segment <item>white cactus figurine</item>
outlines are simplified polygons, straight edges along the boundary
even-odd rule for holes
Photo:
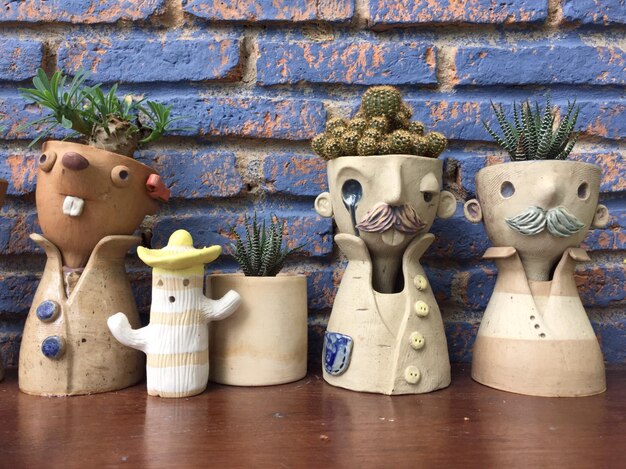
[[[203,291],[204,265],[216,259],[222,251],[219,245],[195,250],[191,236],[186,230],[178,230],[171,235],[167,246],[162,249],[138,248],[138,254],[142,261],[153,268],[152,297],[149,326],[133,331],[125,314],[119,312],[108,319],[108,326],[115,338],[123,344],[145,352],[147,356],[147,394],[173,398],[192,396],[203,392],[207,385],[209,373],[208,322],[226,318],[236,310],[240,303],[240,295],[232,290],[217,301],[205,297]]]

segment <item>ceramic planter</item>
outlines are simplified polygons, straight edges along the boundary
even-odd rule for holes
[[[8,182],[4,180],[0,179],[0,207],[2,207],[8,184]],[[0,364],[0,381],[3,380],[4,376],[4,369],[1,363]]]
[[[178,230],[171,235],[167,246],[162,249],[138,248],[138,255],[145,263],[153,268],[152,299],[149,326],[134,331],[125,314],[120,312],[108,319],[108,326],[115,337],[126,346],[145,352],[147,356],[147,384],[148,394],[168,398],[188,397],[202,393],[207,385],[209,374],[209,360],[208,323],[224,319],[232,314],[240,304],[240,296],[230,289],[217,301],[203,296],[204,265],[216,259],[222,251],[218,245],[195,250],[191,236],[186,230]]]
[[[275,277],[250,277],[242,275],[213,275],[209,277],[213,295],[220,296],[232,289],[241,294],[242,304],[236,315],[211,325],[210,379],[215,382],[228,385],[255,386],[280,384],[295,381],[304,377],[307,370],[307,300],[306,277],[299,275],[279,275]]]
[[[339,233],[334,238],[349,261],[335,299],[324,340],[323,363],[323,378],[330,384],[354,390],[387,394],[411,394],[428,392],[448,386],[450,382],[450,367],[442,317],[419,259],[435,238],[428,231],[436,217],[446,218],[452,216],[457,204],[452,194],[441,190],[442,176],[442,160],[408,155],[386,155],[366,157],[342,157],[329,161],[327,168],[329,191],[316,198],[316,211],[323,216],[334,216]]]
[[[143,374],[143,358],[139,352],[127,348],[115,341],[105,322],[112,312],[126,311],[135,328],[140,323],[130,285],[125,273],[124,262],[125,254],[141,240],[132,235],[146,214],[154,214],[158,207],[156,199],[167,199],[167,191],[152,169],[130,158],[79,144],[53,141],[45,143],[38,161],[36,197],[39,222],[44,236],[34,234],[30,237],[43,248],[48,258],[45,269],[26,322],[20,350],[19,367],[19,387],[25,393],[41,395],[65,395],[97,393],[124,388],[138,382]]]
[[[578,247],[591,227],[604,227],[608,220],[607,208],[598,204],[601,170],[598,166],[575,161],[524,161],[489,166],[479,171],[476,177],[477,200],[467,201],[465,208],[466,217],[474,222],[484,221],[486,231],[493,245],[483,257],[494,260],[498,269],[497,281],[481,323],[473,349],[472,377],[478,382],[498,389],[525,394],[544,396],[584,396],[603,392],[606,386],[603,357],[595,335],[579,297],[573,275],[576,263],[590,261],[585,251]]]

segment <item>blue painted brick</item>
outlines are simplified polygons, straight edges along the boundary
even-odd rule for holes
[[[153,229],[154,236],[152,242],[154,247],[161,247],[167,244],[168,237],[178,229],[185,229],[191,233],[197,246],[219,245],[223,247],[225,255],[229,255],[231,251],[230,245],[235,241],[230,234],[231,227],[235,227],[242,236],[244,232],[244,218],[245,212],[237,213],[216,210],[212,213],[178,213],[174,216],[164,216],[157,219]],[[314,257],[327,256],[332,252],[332,220],[319,217],[310,212],[300,214],[292,212],[278,212],[272,211],[271,214],[276,214],[280,220],[285,219],[287,232],[285,236],[285,245],[292,248],[304,243],[303,254]],[[253,213],[249,211],[247,216],[252,217]],[[263,216],[259,212],[259,217]]]
[[[152,167],[157,171],[171,191],[171,198],[195,199],[211,197],[216,198],[233,197],[241,194],[244,187],[243,181],[236,168],[236,159],[233,153],[208,148],[200,150],[176,151],[141,150],[137,156],[138,160]]]
[[[32,150],[10,150],[0,149],[0,178],[10,181],[7,191],[8,195],[22,195],[34,192],[36,179],[36,171],[35,167],[36,155]]]
[[[264,180],[264,187],[267,192],[301,196],[316,196],[327,190],[326,163],[323,159],[316,155],[300,155],[288,153],[282,154],[271,153],[264,159],[262,168]]]
[[[16,1],[3,2],[3,6],[0,10],[0,22],[18,21],[35,23],[44,22],[58,22],[91,24],[100,23],[111,23],[121,20],[139,20],[146,19],[152,15],[163,11],[165,4],[165,0],[121,0],[113,2],[104,0],[22,0]]]
[[[619,199],[615,201],[605,201],[601,200],[600,202],[606,204],[609,210],[610,219],[606,228],[600,229],[592,229],[587,236],[581,246],[589,251],[596,250],[610,251],[617,250],[626,250],[626,205],[623,200]]]
[[[0,312],[7,313],[26,315],[30,308],[34,295],[39,283],[40,277],[32,272],[11,272],[0,275]]]
[[[469,321],[453,321],[445,320],[444,325],[448,347],[450,360],[453,362],[470,363],[472,358],[472,349],[479,326],[479,322]]]
[[[304,82],[317,83],[340,83],[370,85],[381,84],[413,84],[432,85],[437,83],[434,46],[420,42],[378,41],[355,41],[349,38],[322,42],[304,41],[269,41],[263,40],[259,41],[259,58],[257,62],[257,78],[260,84],[269,85]]]
[[[587,307],[606,307],[611,306],[617,303],[623,304],[626,297],[626,291],[624,288],[626,277],[626,271],[622,263],[607,263],[603,262],[599,264],[592,259],[592,262],[579,264],[575,276],[582,302]]]
[[[619,314],[613,314],[608,319],[606,314],[593,315],[592,325],[599,339],[605,361],[612,364],[626,364],[626,347],[623,346],[626,342],[626,318]]]
[[[63,43],[58,50],[57,67],[73,74],[80,69],[90,70],[90,79],[99,82],[158,82],[199,81],[220,79],[226,81],[233,81],[239,77],[239,53],[241,45],[239,39],[220,39],[216,37],[196,37],[192,39],[169,38],[163,41],[141,36],[127,40],[112,36],[89,40],[79,38]]]
[[[8,253],[8,247],[12,232],[15,228],[17,221],[15,217],[4,216],[0,216],[0,252],[4,253]]]
[[[3,254],[43,253],[42,249],[28,237],[34,232],[41,233],[41,229],[38,223],[37,215],[34,206],[30,209],[25,209],[19,210],[12,222],[10,234],[8,245],[2,251]]]
[[[313,2],[308,0],[239,0],[235,2],[227,2],[220,0],[183,0],[183,8],[185,12],[211,21],[235,21],[258,22],[287,21],[291,22],[318,21],[342,22],[350,19],[354,12],[354,0],[322,0]]]
[[[563,7],[563,15],[564,21],[575,22],[586,24],[598,24],[603,25],[626,24],[626,0],[564,0]]]
[[[373,25],[404,25],[428,23],[530,23],[544,21],[548,14],[548,0],[512,0],[496,2],[489,0],[477,0],[460,2],[453,0],[368,0],[370,20]]]
[[[498,47],[487,46],[475,47],[460,47],[456,53],[455,60],[457,85],[488,86],[499,85],[563,84],[589,85],[626,84],[626,76],[624,66],[626,59],[626,52],[616,47],[594,47],[576,42],[554,42],[546,45],[533,44]]]
[[[20,81],[28,79],[35,75],[37,68],[41,66],[43,58],[43,42],[32,40],[22,40],[9,37],[0,37],[0,81]]]

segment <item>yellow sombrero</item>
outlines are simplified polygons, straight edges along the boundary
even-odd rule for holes
[[[166,247],[159,249],[150,249],[143,247],[137,247],[137,253],[140,259],[150,267],[171,270],[181,270],[206,264],[211,262],[218,258],[222,251],[221,247],[217,245],[198,249],[193,247],[193,239],[189,232],[181,229],[174,232],[170,237]]]

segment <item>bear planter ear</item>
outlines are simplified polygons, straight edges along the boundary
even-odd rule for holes
[[[451,217],[455,213],[456,209],[456,199],[453,194],[447,191],[441,191],[439,205],[437,211],[437,217],[442,219],[446,219]]]
[[[333,216],[333,211],[331,197],[329,192],[323,192],[316,198],[314,206],[316,211],[320,216],[327,218]]]
[[[477,199],[471,199],[465,203],[464,208],[464,215],[469,221],[473,223],[477,223],[481,222],[482,218],[482,210],[480,204]]]
[[[608,208],[600,203],[596,209],[595,215],[591,225],[594,228],[604,228],[607,226],[609,219],[609,215]]]

